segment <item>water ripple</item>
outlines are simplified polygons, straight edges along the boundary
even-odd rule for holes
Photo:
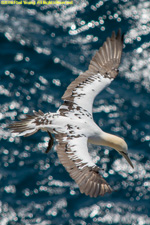
[[[139,0],[139,2],[122,0],[106,1],[95,0],[91,3],[86,0],[79,1],[74,0],[74,5],[67,6],[49,5],[26,6],[18,5],[14,6],[6,5],[0,8],[0,54],[1,58],[0,81],[0,139],[1,143],[0,152],[0,198],[0,225],[38,224],[42,225],[57,224],[129,224],[146,225],[150,224],[150,209],[149,205],[150,187],[150,158],[149,154],[150,140],[150,106],[149,102],[150,82],[149,70],[150,24],[150,1]],[[95,163],[102,168],[101,173],[110,184],[114,191],[111,195],[107,195],[102,198],[92,199],[81,194],[76,184],[71,179],[59,161],[54,147],[48,155],[44,154],[49,140],[47,134],[40,132],[27,138],[14,137],[7,128],[7,124],[19,118],[24,118],[27,113],[32,114],[32,109],[55,112],[61,104],[61,97],[69,83],[80,73],[86,70],[92,56],[113,29],[117,31],[120,26],[125,34],[123,57],[118,78],[105,90],[97,97],[94,103],[94,119],[104,131],[124,137],[128,144],[130,156],[135,168],[129,168],[126,162],[118,153],[113,150],[99,146],[89,146],[90,153]]]

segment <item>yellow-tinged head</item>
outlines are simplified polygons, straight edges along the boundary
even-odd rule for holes
[[[101,139],[101,144],[107,146],[108,146],[115,149],[120,154],[125,158],[132,168],[134,168],[134,167],[128,155],[128,147],[125,141],[121,138],[117,136],[106,133],[104,133],[102,138]]]
[[[126,143],[123,139],[118,137],[120,139],[119,143],[120,142],[119,144],[121,145],[117,146],[117,149],[116,149],[119,153],[120,154],[125,158],[132,168],[134,168],[134,167],[128,155],[128,147]]]

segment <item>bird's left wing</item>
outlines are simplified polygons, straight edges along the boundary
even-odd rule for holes
[[[121,30],[119,30],[117,34],[117,36],[113,30],[112,35],[112,36],[105,41],[103,45],[91,60],[88,70],[79,76],[70,84],[62,97],[64,101],[64,103],[61,108],[63,112],[67,111],[68,103],[69,102],[74,104],[74,110],[77,109],[78,111],[77,106],[82,108],[92,115],[92,108],[94,99],[98,93],[100,93],[104,88],[110,84],[112,80],[116,77],[118,73],[118,69],[120,62],[122,52],[123,44],[123,35],[121,35]]]
[[[112,190],[111,188],[108,184],[102,177],[99,172],[100,168],[95,165],[92,160],[88,152],[87,143],[87,138],[83,136],[77,135],[72,135],[68,136],[68,135],[62,133],[61,135],[60,133],[55,135],[56,138],[58,142],[58,144],[56,147],[57,153],[60,161],[66,169],[70,175],[75,181],[78,185],[81,192],[92,197],[96,197],[100,195],[103,195],[108,192],[109,194]]]

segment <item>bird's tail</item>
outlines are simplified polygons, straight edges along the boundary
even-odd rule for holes
[[[32,135],[38,131],[40,129],[44,129],[45,114],[40,110],[38,112],[34,111],[33,110],[34,115],[30,116],[31,115],[27,115],[26,118],[19,121],[13,123],[8,126],[12,133],[15,133],[16,136],[22,136],[26,137]]]

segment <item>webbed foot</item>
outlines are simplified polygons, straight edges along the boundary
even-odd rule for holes
[[[54,141],[54,139],[49,131],[48,132],[50,139],[49,140],[47,149],[46,149],[45,153],[48,153],[51,149],[53,145]]]

